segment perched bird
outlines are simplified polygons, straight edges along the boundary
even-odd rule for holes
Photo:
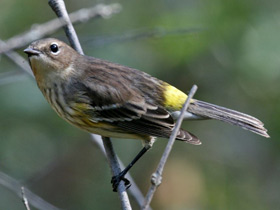
[[[29,62],[37,82],[39,88],[51,106],[57,113],[61,117],[70,123],[86,131],[108,137],[136,139],[144,140],[146,144],[137,157],[135,162],[150,148],[151,144],[156,137],[170,138],[169,137],[174,127],[176,118],[187,98],[186,94],[167,83],[138,70],[92,57],[81,55],[65,43],[59,40],[51,38],[34,41],[24,52],[28,54]],[[185,115],[185,119],[217,119],[240,127],[265,137],[269,137],[263,123],[259,120],[251,116],[229,109],[194,99],[193,98]],[[195,136],[187,131],[180,129],[176,138],[178,140],[197,145],[201,144],[200,140]],[[114,177],[113,186],[115,191],[120,180],[125,180],[127,185],[130,185],[124,177],[131,166],[129,166],[116,177]]]

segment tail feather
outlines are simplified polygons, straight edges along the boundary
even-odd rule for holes
[[[195,145],[200,145],[201,143],[201,142],[196,136],[189,132],[182,129],[180,129],[176,137],[176,140],[185,141],[183,142],[189,143]]]
[[[267,131],[264,127],[264,125],[261,121],[256,118],[246,114],[223,107],[216,105],[197,100],[190,104],[190,105],[187,111],[201,117],[220,120],[231,124],[236,125],[242,128],[250,131],[265,137],[269,138]]]

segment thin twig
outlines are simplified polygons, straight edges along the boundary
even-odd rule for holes
[[[190,103],[190,102],[194,95],[197,89],[197,85],[193,85],[193,86],[182,109],[179,117],[173,130],[166,147],[162,157],[156,170],[157,171],[152,174],[152,178],[151,180],[152,184],[147,194],[145,202],[143,206],[143,210],[147,210],[150,204],[154,194],[158,186],[160,185],[162,177],[162,173],[165,165],[170,153],[181,125],[185,113]]]
[[[139,203],[138,204],[140,208],[143,204],[145,199],[142,193],[136,184],[134,180],[130,174],[129,171],[126,175],[127,179],[130,181],[131,185],[131,186],[128,190],[133,198],[134,198],[137,203]],[[100,136],[95,134],[91,134],[91,138],[93,143],[98,146],[104,155],[106,157],[107,157],[105,149]],[[125,167],[121,160],[117,157],[118,162],[120,166],[120,168],[122,171]]]
[[[158,27],[155,28],[143,29],[136,29],[124,32],[120,33],[122,34],[118,34],[107,36],[101,35],[103,36],[98,36],[87,38],[80,37],[81,40],[83,40],[83,43],[87,43],[87,46],[101,46],[109,44],[127,42],[131,41],[147,39],[151,38],[155,39],[157,38],[161,38],[169,36],[180,36],[188,34],[194,34],[202,31],[206,29],[198,28],[180,28],[169,30],[164,28]]]
[[[65,27],[65,32],[70,34],[72,35],[68,35],[68,39],[72,39],[68,41],[74,45],[71,46],[75,49],[79,50],[81,51],[77,51],[81,54],[83,54],[83,53],[78,37],[72,24],[70,21],[67,22],[69,19],[68,14],[66,10],[65,4],[63,0],[49,0],[49,5],[55,10],[56,14],[61,16],[67,23]],[[119,168],[117,161],[117,157],[113,150],[112,145],[110,138],[104,138],[103,141],[107,156],[110,161],[109,162],[111,163],[110,166],[115,168]],[[131,209],[131,207],[127,193],[124,186],[120,184],[120,187],[118,191],[122,206],[123,207],[121,208],[126,210]],[[124,188],[121,187],[123,186]]]
[[[34,78],[34,76],[29,66],[24,58],[16,52],[12,51],[8,51],[10,52],[5,52],[5,55],[16,64],[20,67],[21,71],[22,70],[30,76]],[[5,72],[7,73],[2,73],[0,77],[0,85],[7,84],[11,82],[16,81],[22,78],[22,72]],[[7,43],[0,39],[0,44],[4,46],[7,46]]]
[[[22,47],[30,43],[35,40],[42,38],[48,35],[52,34],[59,29],[67,24],[67,22],[60,18],[57,18],[42,24],[35,25],[28,31],[18,35],[6,40],[6,47],[0,43],[0,54],[9,51]],[[76,23],[84,22],[90,19],[98,17],[106,18],[110,18],[112,15],[120,12],[121,8],[120,4],[113,4],[107,5],[99,4],[94,7],[81,9],[70,14],[69,15],[70,19],[73,24]]]
[[[22,200],[26,209],[27,210],[31,210],[29,206],[28,200],[25,195],[25,190],[23,186],[21,188],[22,196]]]
[[[10,52],[6,52],[5,55],[9,58],[15,63],[22,69],[34,78],[34,77],[28,64],[24,58],[22,56],[15,52],[9,51]],[[0,45],[4,47],[7,47],[8,45],[7,43],[0,39]]]
[[[59,210],[59,208],[58,208],[44,200],[40,197],[29,190],[30,189],[25,188],[25,195],[31,205],[37,209],[48,210]],[[21,198],[22,197],[22,193],[20,190],[22,185],[16,180],[6,174],[2,172],[0,172],[0,185],[5,187],[15,193]]]
[[[110,166],[113,176],[118,175],[121,171],[117,158],[116,154],[115,154],[111,140],[107,137],[102,137],[103,142],[104,146],[107,156],[108,162]],[[125,182],[121,181],[118,186],[118,191],[119,197],[121,201],[121,205],[123,210],[130,210],[132,209],[130,204],[128,196],[126,192],[126,188],[124,183]]]

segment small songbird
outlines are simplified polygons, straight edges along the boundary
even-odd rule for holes
[[[151,147],[151,143],[157,137],[169,138],[181,109],[187,98],[186,94],[167,83],[138,70],[92,57],[81,55],[65,43],[59,40],[51,38],[34,41],[24,52],[28,54],[29,62],[37,82],[39,88],[51,106],[57,113],[61,117],[70,123],[88,132],[101,135],[105,137],[110,137],[136,139],[144,140],[146,143],[144,147],[132,163],[134,163]],[[261,121],[251,116],[229,109],[194,99],[193,98],[183,119],[217,119],[240,127],[265,137],[269,136]],[[200,140],[192,134],[182,129],[180,129],[176,138],[178,140],[197,145],[201,144]],[[113,177],[113,187],[115,191],[120,181],[124,180],[129,187],[129,182],[124,177],[133,164],[130,165],[116,177]]]

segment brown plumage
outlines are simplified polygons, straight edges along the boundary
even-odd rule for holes
[[[154,137],[162,137],[167,138],[170,136],[175,124],[174,119],[174,113],[180,110],[187,96],[179,90],[166,83],[143,72],[124,66],[99,59],[79,54],[66,44],[56,39],[45,39],[32,43],[25,52],[29,54],[30,64],[34,73],[38,85],[46,98],[58,114],[69,122],[85,130],[105,136],[112,137],[134,138],[145,140],[150,140]],[[192,118],[215,119],[234,124],[263,136],[268,137],[262,122],[257,119],[248,115],[219,106],[196,100],[192,100],[186,115],[186,119]],[[200,144],[199,139],[192,134],[181,129],[176,139],[195,144]],[[166,96],[179,98],[174,101]],[[57,51],[53,52],[52,46]],[[166,93],[171,91],[171,96]]]
[[[38,85],[43,94],[52,107],[63,119],[76,126],[87,131],[107,137],[129,138],[145,140],[145,146],[125,169],[116,176],[112,178],[113,189],[115,192],[121,180],[124,180],[127,188],[130,186],[129,182],[124,176],[137,160],[150,148],[156,137],[160,137],[169,138],[175,126],[174,120],[178,114],[188,96],[183,92],[168,84],[145,73],[131,68],[92,57],[84,56],[79,54],[66,44],[56,39],[44,39],[32,43],[25,51],[28,55],[30,64]],[[255,118],[245,114],[215,105],[193,99],[190,104],[188,112],[184,113],[186,119],[215,119],[239,126],[250,131],[269,138],[262,122]],[[187,131],[180,129],[176,138],[189,143],[197,145],[201,143],[197,137]]]

